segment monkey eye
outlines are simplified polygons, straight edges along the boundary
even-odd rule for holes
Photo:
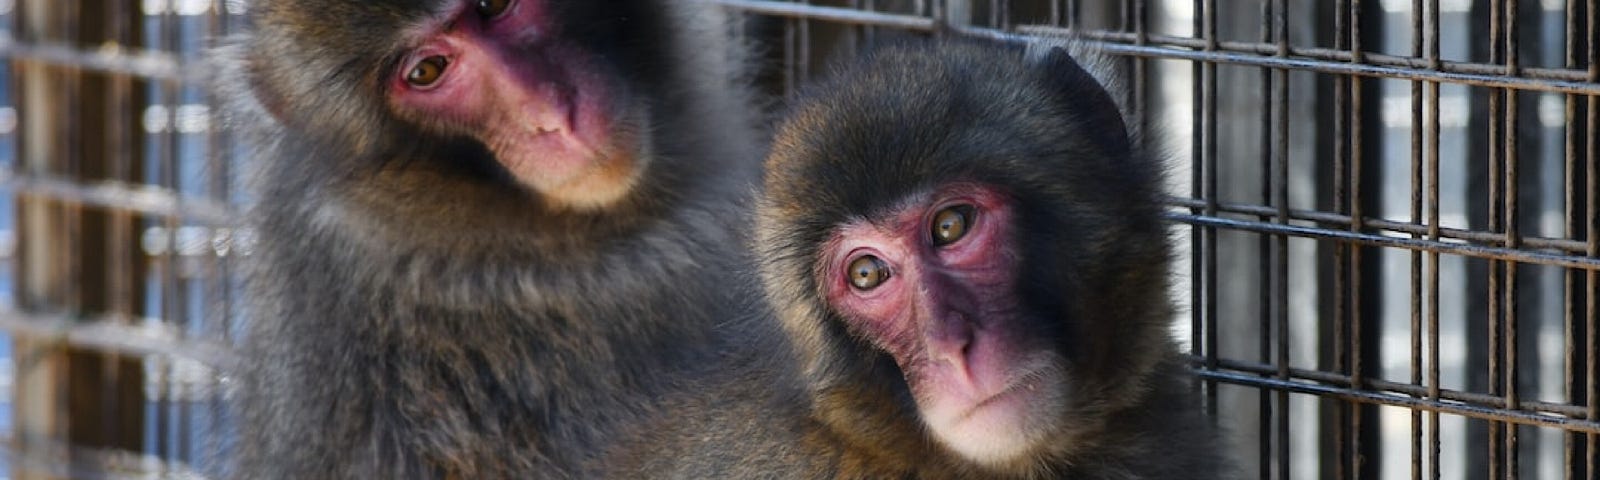
[[[491,19],[499,16],[505,12],[511,4],[512,0],[477,0],[476,5],[476,11],[482,18]]]
[[[954,243],[965,236],[971,224],[975,214],[975,208],[970,205],[959,205],[946,208],[936,213],[931,226],[931,237],[935,246],[944,246]]]
[[[415,87],[431,87],[440,79],[449,64],[449,60],[442,56],[432,56],[424,59],[415,65],[406,75],[406,82]]]
[[[852,286],[858,290],[865,291],[873,289],[880,285],[890,277],[890,273],[883,261],[873,255],[864,255],[854,260],[850,263],[847,275]]]

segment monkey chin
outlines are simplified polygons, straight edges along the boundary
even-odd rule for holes
[[[607,138],[584,138],[561,131],[544,133],[521,145],[505,149],[499,158],[521,158],[525,160],[504,162],[504,166],[519,183],[539,195],[551,208],[578,211],[593,211],[605,209],[628,197],[642,181],[652,156],[647,148],[648,142],[628,129],[607,129]]]
[[[1060,422],[1059,408],[1066,396],[1060,370],[1048,367],[1040,369],[1018,368],[1029,373],[1019,375],[998,393],[976,401],[956,395],[918,401],[926,425],[938,443],[963,458],[986,468],[1008,470],[1020,463],[1026,463],[1038,452],[1044,450]]]
[[[555,186],[538,190],[552,207],[580,211],[601,210],[616,203],[634,191],[648,165],[649,156],[624,152],[606,152],[593,161],[593,167],[574,178]]]

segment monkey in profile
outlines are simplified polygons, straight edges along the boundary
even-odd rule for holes
[[[241,347],[245,361],[234,403],[238,426],[233,478],[568,478],[577,463],[610,441],[618,425],[633,424],[676,379],[700,369],[723,348],[718,327],[741,298],[722,284],[739,267],[743,211],[759,178],[762,137],[738,74],[738,49],[725,39],[724,17],[708,4],[670,0],[273,0],[253,4],[250,31],[221,52],[223,97],[230,99],[230,120],[256,148],[256,203],[250,219],[258,238],[249,275],[253,317]]]
[[[1113,96],[1065,47],[1027,56],[1023,48],[966,39],[880,46],[804,92],[781,121],[768,160],[754,243],[761,282],[795,355],[755,354],[720,378],[708,381],[699,395],[674,399],[674,414],[641,427],[644,437],[610,455],[606,475],[675,478],[928,478],[1211,479],[1229,476],[1218,439],[1191,388],[1192,377],[1167,331],[1175,309],[1168,295],[1170,249],[1160,201],[1161,162],[1136,148]]]

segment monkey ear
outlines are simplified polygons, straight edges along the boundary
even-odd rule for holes
[[[1086,70],[1061,46],[1052,47],[1043,57],[1037,60],[1036,67],[1043,69],[1047,84],[1060,94],[1070,113],[1085,127],[1084,131],[1106,152],[1119,157],[1126,155],[1130,152],[1130,138],[1119,105],[1107,90],[1091,73]]]

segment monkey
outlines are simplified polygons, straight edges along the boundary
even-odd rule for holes
[[[228,121],[254,149],[253,206],[247,218],[255,237],[247,278],[252,315],[238,347],[243,360],[231,406],[237,429],[228,476],[239,478],[566,478],[622,426],[646,415],[662,392],[725,350],[721,324],[742,301],[739,290],[724,288],[725,272],[738,270],[750,196],[758,184],[764,140],[741,69],[741,48],[728,39],[726,17],[707,4],[669,0],[278,0],[253,4],[247,31],[217,52],[219,93],[228,100]]]
[[[970,38],[895,41],[872,49],[804,90],[779,122],[766,163],[764,190],[757,203],[753,251],[769,312],[753,311],[750,320],[777,322],[790,350],[754,353],[719,377],[703,379],[699,392],[669,400],[671,415],[644,423],[636,440],[609,451],[597,476],[661,478],[922,478],[1216,479],[1232,476],[1215,428],[1202,412],[1190,371],[1167,330],[1176,308],[1168,295],[1170,247],[1162,216],[1162,159],[1138,147],[1110,90],[1117,87],[1105,61],[1073,42],[1031,48]]]

